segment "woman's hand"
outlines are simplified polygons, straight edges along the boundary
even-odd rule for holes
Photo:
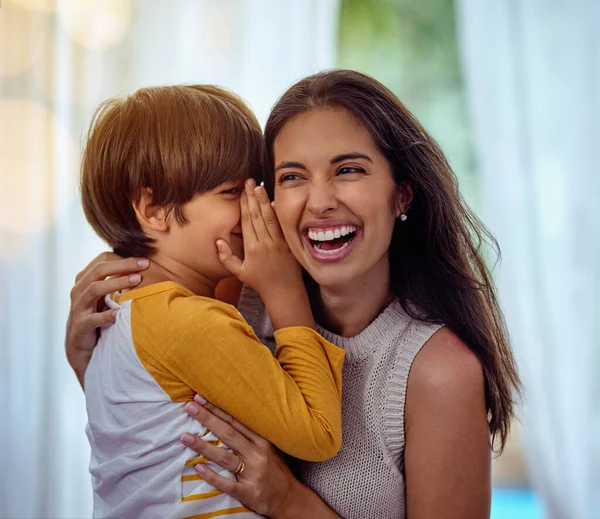
[[[150,260],[142,258],[128,258],[124,259],[113,253],[106,252],[99,255],[78,274],[75,281],[75,285],[71,291],[71,306],[67,324],[65,344],[68,361],[76,373],[79,381],[83,387],[84,374],[97,341],[97,329],[114,322],[118,313],[114,310],[106,310],[104,304],[104,296],[113,292],[134,287],[140,282],[141,277],[138,272],[147,268]]]
[[[205,481],[235,498],[251,509],[261,514],[273,517],[285,506],[293,489],[299,484],[281,457],[269,442],[244,426],[223,411],[197,396],[194,400],[199,403],[206,402],[200,405],[191,402],[186,405],[186,411],[217,436],[237,454],[212,445],[186,432],[182,437],[182,442],[203,456],[232,472],[236,471],[240,463],[240,459],[244,460],[245,468],[237,477],[237,482],[223,477],[201,464],[196,466],[196,470]]]
[[[307,513],[320,518],[339,518],[314,492],[300,483],[293,475],[283,459],[269,442],[249,429],[220,409],[214,406],[201,397],[196,396],[193,402],[189,402],[185,407],[186,412],[219,437],[233,452],[216,447],[187,432],[180,438],[183,443],[203,456],[233,473],[237,472],[243,459],[243,470],[237,474],[237,481],[233,481],[217,474],[202,464],[198,464],[195,468],[198,474],[211,485],[237,499],[247,507],[262,515],[272,518],[282,518],[305,517]]]

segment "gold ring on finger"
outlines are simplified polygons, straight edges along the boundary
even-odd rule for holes
[[[238,466],[232,473],[237,476],[241,475],[244,471],[245,469],[245,463],[243,459],[242,458],[238,459],[240,460]]]

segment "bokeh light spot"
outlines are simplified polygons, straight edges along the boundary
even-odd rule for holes
[[[0,99],[0,183],[0,228],[13,233],[30,234],[42,231],[51,226],[65,211],[77,192],[76,183],[79,164],[79,149],[67,130],[49,110],[41,105],[26,99],[12,98]]]
[[[32,11],[45,12],[43,13],[53,12],[56,8],[56,0],[8,0],[11,2]]]
[[[129,0],[89,0],[75,2],[71,0],[59,0],[57,5],[60,24],[68,34],[72,40],[85,47],[94,50],[105,49],[114,45],[120,41],[129,26],[131,17],[131,6]]]
[[[42,20],[28,11],[10,3],[3,4],[0,10],[0,78],[17,76],[29,71],[40,58],[43,47],[43,41],[38,34]]]

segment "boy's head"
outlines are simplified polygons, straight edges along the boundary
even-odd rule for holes
[[[263,145],[261,129],[255,117],[241,99],[229,92],[213,85],[143,88],[124,99],[109,99],[101,105],[93,118],[82,162],[81,179],[82,201],[86,218],[97,233],[119,254],[125,256],[150,256],[164,247],[176,254],[180,247],[195,247],[194,255],[205,255],[208,251],[200,249],[210,244],[216,258],[216,238],[231,242],[235,250],[241,248],[229,234],[239,234],[239,190],[245,179],[251,176],[261,181]],[[191,242],[189,238],[199,233],[204,235],[204,240]]]

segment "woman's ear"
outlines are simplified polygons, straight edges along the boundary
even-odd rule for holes
[[[408,180],[396,186],[396,190],[394,204],[394,213],[396,218],[398,218],[403,214],[407,213],[412,203],[413,199],[413,189],[412,185]]]
[[[144,188],[139,200],[132,203],[136,216],[140,225],[144,231],[165,232],[169,231],[169,224],[165,208],[154,204],[153,203],[152,189],[148,188]]]

